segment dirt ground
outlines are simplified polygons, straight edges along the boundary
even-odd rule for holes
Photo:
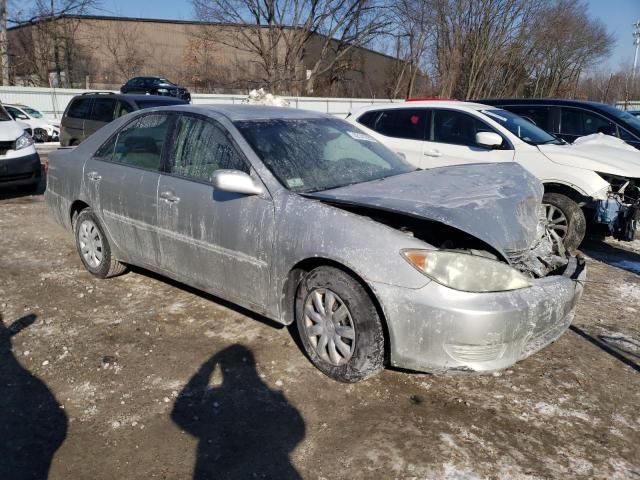
[[[550,347],[496,376],[436,376],[388,370],[364,383],[349,385],[335,383],[318,372],[301,353],[289,330],[207,295],[139,269],[111,280],[98,280],[83,270],[70,234],[48,221],[42,195],[24,196],[11,191],[0,199],[0,311],[4,318],[0,333],[0,479],[137,479],[300,478],[311,479],[640,478],[640,241],[632,245],[592,242],[587,245],[589,280],[572,328]]]

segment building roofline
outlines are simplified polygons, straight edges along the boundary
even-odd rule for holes
[[[164,19],[136,17],[115,16],[111,15],[89,15],[67,14],[63,14],[53,17],[57,20],[65,18],[83,20],[110,21],[125,21],[151,23],[187,25],[213,26],[234,27],[241,26],[255,28],[268,28],[268,26],[253,24],[241,24],[221,22],[212,22],[196,20],[186,20]],[[46,21],[50,21],[50,17],[43,16],[33,18],[24,22],[13,25],[7,28],[8,31],[12,31],[42,23]],[[378,51],[366,46],[361,45],[356,47],[361,50],[380,55],[389,59],[402,62],[402,60],[391,55]],[[291,26],[284,26],[283,29],[294,29],[297,27]],[[326,38],[326,35],[317,32],[313,34]],[[340,40],[333,39],[335,42]]]

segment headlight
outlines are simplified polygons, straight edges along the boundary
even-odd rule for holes
[[[436,282],[449,288],[469,292],[492,292],[514,290],[532,286],[530,279],[508,265],[498,261],[476,255],[442,250],[419,250],[407,249],[400,252],[403,257],[414,267]]]
[[[156,90],[158,91],[156,92],[161,93],[168,93],[168,90],[164,88],[160,88]]]
[[[24,134],[17,138],[16,142],[15,143],[15,150],[19,150],[30,146],[34,144],[34,141],[32,137],[26,133],[24,133]]]

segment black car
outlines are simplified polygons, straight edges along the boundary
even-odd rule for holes
[[[72,99],[69,103],[62,118],[60,126],[60,146],[72,146],[77,145],[90,135],[113,120],[133,111],[162,106],[184,104],[188,104],[186,100],[169,97],[161,97],[145,95],[125,95],[108,92],[87,92]]]
[[[124,94],[143,94],[169,96],[181,99],[190,102],[192,97],[187,89],[179,86],[162,77],[134,77],[126,82],[119,91]]]
[[[475,101],[479,103],[495,106],[511,111],[534,122],[537,126],[567,141],[571,142],[580,137],[596,133],[602,133],[617,136],[640,150],[640,119],[630,113],[605,104],[588,101],[553,99],[480,99]]]

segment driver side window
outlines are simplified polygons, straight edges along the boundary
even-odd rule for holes
[[[249,174],[250,169],[245,160],[241,157],[223,129],[212,122],[201,118],[187,115],[181,115],[177,119],[173,143],[174,147],[169,160],[170,171],[176,175],[206,181],[210,181],[212,175],[216,170],[223,169],[239,170]]]
[[[466,113],[458,111],[435,109],[434,114],[433,141],[436,142],[474,147],[478,146],[475,140],[476,133],[481,132],[493,132],[494,130],[483,122]]]

